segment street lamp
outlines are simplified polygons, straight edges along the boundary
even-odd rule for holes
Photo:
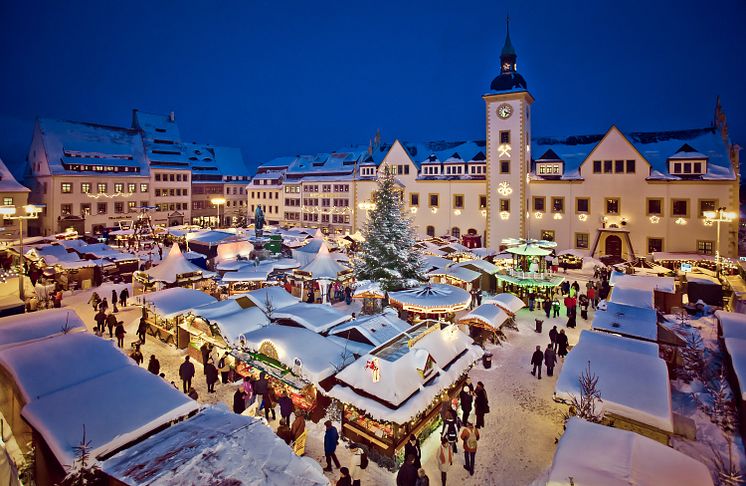
[[[703,214],[708,221],[717,223],[716,236],[716,275],[719,279],[721,270],[720,247],[720,222],[730,223],[737,217],[736,213],[732,212],[727,212],[725,207],[721,207],[714,211],[704,211]]]
[[[226,199],[222,197],[218,197],[211,199],[211,203],[216,206],[217,210],[217,227],[220,227],[220,205],[225,205],[226,203]]]
[[[19,257],[19,269],[18,273],[19,281],[19,299],[25,303],[24,282],[24,267],[23,224],[23,220],[37,219],[41,208],[30,204],[23,206],[24,214],[16,215],[18,209],[14,206],[0,206],[0,215],[1,219],[18,220],[19,224],[19,244],[20,248]]]

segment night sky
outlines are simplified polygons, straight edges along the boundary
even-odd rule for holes
[[[0,155],[11,168],[24,162],[36,115],[129,126],[132,108],[161,113],[175,112],[184,140],[242,147],[245,159],[254,166],[277,156],[335,150],[351,144],[366,144],[379,127],[385,141],[465,140],[484,137],[484,103],[481,98],[498,70],[498,58],[505,36],[505,14],[510,11],[512,40],[518,54],[518,66],[535,98],[532,132],[538,135],[599,134],[615,123],[624,131],[664,130],[700,127],[710,124],[717,94],[721,96],[734,141],[746,147],[746,4],[743,0],[655,2],[485,1],[266,1],[66,1],[0,0]]]

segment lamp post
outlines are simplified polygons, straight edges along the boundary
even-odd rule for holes
[[[211,198],[211,203],[215,205],[217,209],[217,226],[219,229],[220,225],[220,205],[225,205],[226,203],[226,199],[222,197]]]
[[[23,220],[37,219],[41,208],[30,204],[23,206],[25,214],[16,215],[18,209],[14,206],[0,206],[0,215],[2,219],[17,220],[19,223],[19,244],[20,248],[19,257],[19,269],[18,273],[19,281],[19,299],[25,303],[24,280],[24,263],[23,228]]]
[[[736,213],[726,211],[726,207],[721,207],[714,211],[706,211],[702,213],[708,221],[717,223],[716,236],[716,275],[718,279],[720,277],[721,269],[720,246],[720,222],[728,223],[732,222],[736,217]]]

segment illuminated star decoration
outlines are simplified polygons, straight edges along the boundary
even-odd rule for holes
[[[649,217],[651,223],[655,224],[659,223],[660,219],[660,217],[653,215],[654,216],[650,216],[650,219]]]

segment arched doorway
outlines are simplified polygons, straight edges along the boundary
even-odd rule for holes
[[[605,256],[613,256],[621,258],[622,252],[622,241],[620,237],[616,235],[608,235],[605,241]]]

